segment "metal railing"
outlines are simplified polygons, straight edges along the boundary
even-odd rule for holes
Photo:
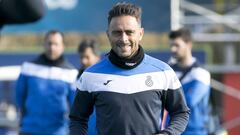
[[[240,100],[240,90],[237,89],[230,86],[224,84],[214,79],[211,79],[211,87],[220,92],[230,96],[238,100]],[[237,117],[233,119],[222,124],[222,125],[225,129],[229,130],[236,127],[240,125],[240,117]]]

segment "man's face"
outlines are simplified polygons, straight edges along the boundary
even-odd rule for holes
[[[82,66],[86,68],[97,63],[99,59],[99,55],[98,57],[93,51],[92,48],[88,47],[90,48],[88,48],[82,53],[80,53],[80,62]]]
[[[191,42],[187,42],[187,43],[181,38],[180,37],[175,39],[170,40],[171,52],[173,57],[177,59],[179,61],[184,60],[182,59],[186,58],[186,56],[189,50],[190,52],[191,50]]]
[[[135,17],[126,15],[122,15],[124,16],[113,17],[109,25],[108,31],[107,32],[108,38],[110,42],[112,49],[119,57],[130,58],[136,53],[139,47],[139,43],[141,40],[144,33],[144,31],[141,27],[139,23]]]
[[[55,60],[59,58],[62,54],[64,50],[63,36],[62,38],[61,34],[57,33],[53,33],[55,34],[50,34],[45,40],[44,46],[45,54],[50,60]]]

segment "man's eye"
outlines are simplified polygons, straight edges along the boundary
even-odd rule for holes
[[[122,33],[119,31],[113,31],[112,34],[115,35],[120,35]]]
[[[129,35],[135,34],[134,33],[134,31],[126,31],[126,34]]]

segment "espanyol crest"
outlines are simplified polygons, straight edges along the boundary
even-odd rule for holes
[[[147,76],[146,78],[147,78],[145,82],[146,86],[151,87],[153,86],[153,81],[151,76]]]

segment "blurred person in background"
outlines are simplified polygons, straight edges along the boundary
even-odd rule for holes
[[[181,81],[186,100],[187,104],[191,111],[188,125],[186,129],[182,135],[207,135],[208,133],[209,112],[208,107],[210,92],[210,73],[199,65],[199,63],[196,58],[192,56],[192,48],[193,44],[192,40],[191,33],[188,29],[182,28],[177,30],[169,32],[169,34],[172,57],[170,61],[170,65],[176,73],[180,81]]]
[[[79,45],[78,49],[78,53],[80,58],[80,62],[81,66],[79,70],[78,77],[76,78],[79,78],[81,76],[85,69],[97,63],[100,59],[100,54],[97,42],[95,40],[89,39],[84,39]],[[97,135],[96,122],[96,115],[95,108],[92,114],[89,119],[88,126],[88,135]]]
[[[78,78],[79,78],[86,68],[95,64],[100,60],[100,54],[97,42],[95,40],[91,39],[86,39],[82,41],[79,45],[78,49],[78,53],[80,58],[80,62],[81,66],[79,70]]]
[[[70,118],[70,135],[86,135],[88,130],[88,125],[89,117],[93,112],[96,106],[97,130],[99,135],[165,135],[169,134],[180,135],[185,129],[188,122],[189,108],[187,107],[180,83],[173,70],[167,64],[144,53],[144,51],[140,44],[144,31],[141,25],[141,8],[131,3],[118,3],[109,11],[107,35],[111,45],[111,49],[108,56],[99,62],[84,71],[77,83],[77,90],[75,99],[69,116]],[[163,108],[166,108],[170,113],[172,117],[170,121],[170,126],[163,130],[160,129],[161,118],[160,117]],[[164,92],[167,98],[166,100],[162,99]]]
[[[75,82],[78,72],[63,56],[64,48],[64,37],[62,33],[56,30],[52,30],[47,33],[44,40],[44,52],[36,59],[30,62],[25,62],[22,66],[20,75],[17,81],[16,90],[16,96],[17,106],[19,109],[21,114],[20,119],[20,135],[45,135],[43,134],[52,135],[68,135],[68,121],[67,117],[69,110],[70,105],[72,104],[75,93],[75,88],[72,83]]]

